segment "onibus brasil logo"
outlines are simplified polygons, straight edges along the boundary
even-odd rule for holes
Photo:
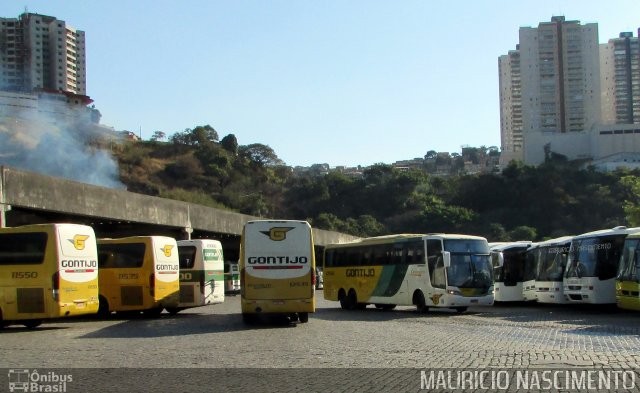
[[[71,374],[60,374],[53,371],[49,371],[44,373],[40,373],[36,370],[20,369],[12,369],[8,370],[9,389],[10,392],[22,391],[23,392],[67,392],[67,383],[71,383],[73,379]]]

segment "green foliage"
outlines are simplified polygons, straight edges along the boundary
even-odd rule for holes
[[[490,241],[533,240],[577,234],[623,224],[640,225],[640,179],[638,170],[607,173],[579,169],[576,164],[550,156],[548,162],[536,168],[514,162],[500,174],[465,175],[461,174],[444,178],[430,175],[423,169],[400,170],[386,164],[378,164],[364,170],[362,176],[350,176],[334,171],[327,172],[327,165],[317,164],[306,174],[294,174],[269,146],[258,143],[240,146],[233,134],[226,135],[219,143],[217,131],[207,124],[173,134],[169,143],[161,142],[159,133],[153,142],[125,142],[111,148],[120,163],[121,179],[131,191],[167,197],[215,207],[223,207],[246,214],[274,218],[309,219],[315,227],[363,236],[397,233],[453,232],[486,236]],[[451,164],[453,171],[462,171],[464,160],[478,161],[483,155],[496,155],[497,147],[464,148],[463,154],[439,155],[433,150],[426,152],[430,162],[424,168],[434,172],[439,164]]]
[[[628,175],[621,178],[621,183],[627,190],[627,197],[624,201],[623,207],[626,220],[632,227],[640,226],[640,177],[632,175]]]
[[[200,191],[189,191],[182,189],[177,188],[161,192],[159,196],[164,198],[182,201],[196,204],[210,207],[224,209],[228,209],[227,207],[217,201],[209,195],[204,192]]]

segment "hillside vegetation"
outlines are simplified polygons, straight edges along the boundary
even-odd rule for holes
[[[207,125],[174,134],[166,143],[156,136],[149,141],[124,142],[112,149],[119,163],[120,179],[130,191],[190,202],[268,218],[309,220],[315,227],[363,236],[400,233],[454,232],[486,236],[490,241],[530,239],[534,240],[582,233],[592,230],[628,224],[638,225],[640,184],[636,172],[624,171],[609,173],[578,169],[577,164],[560,161],[546,163],[537,168],[513,164],[500,174],[467,175],[461,174],[445,178],[432,176],[420,169],[399,170],[383,163],[365,169],[361,177],[350,176],[334,171],[324,174],[295,174],[270,147],[262,144],[239,145],[233,133],[219,140],[217,132]]]

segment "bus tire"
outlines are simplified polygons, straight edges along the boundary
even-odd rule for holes
[[[250,325],[256,323],[257,319],[257,317],[255,314],[249,313],[242,313],[242,319],[244,324]]]
[[[182,310],[182,308],[176,307],[168,307],[164,309],[171,315],[175,315]]]
[[[347,310],[348,308],[348,304],[347,297],[343,289],[340,289],[338,296],[338,300],[340,301],[340,305],[342,309]]]
[[[427,312],[429,308],[427,307],[426,302],[424,295],[421,291],[417,291],[414,295],[414,303],[419,314],[420,313],[425,313]]]
[[[43,321],[40,319],[35,319],[31,320],[26,320],[22,321],[22,324],[29,329],[32,329],[37,327],[41,325]]]
[[[111,313],[109,309],[109,305],[107,300],[102,296],[99,296],[99,307],[97,312],[97,316],[101,318],[107,318],[109,317]]]
[[[354,289],[350,289],[347,298],[347,308],[348,310],[352,310],[356,309],[357,305],[357,295]]]
[[[309,319],[309,314],[306,312],[300,312],[302,313],[298,313],[298,318],[300,322],[301,323],[307,323]]]
[[[462,313],[466,311],[467,311],[468,307],[456,307],[455,310],[457,313]]]
[[[142,312],[145,317],[155,318],[159,317],[163,310],[163,307],[154,307],[156,308],[147,309]]]

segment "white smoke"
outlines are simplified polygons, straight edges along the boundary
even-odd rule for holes
[[[117,163],[108,151],[98,148],[100,140],[105,141],[116,136],[97,133],[97,125],[90,121],[90,109],[82,106],[72,107],[63,102],[40,97],[37,105],[7,105],[7,95],[3,94],[3,99],[0,103],[0,164],[56,177],[61,177],[80,182],[112,188],[126,188],[119,180],[119,172]],[[19,99],[25,95],[12,94],[16,103],[26,102]]]

